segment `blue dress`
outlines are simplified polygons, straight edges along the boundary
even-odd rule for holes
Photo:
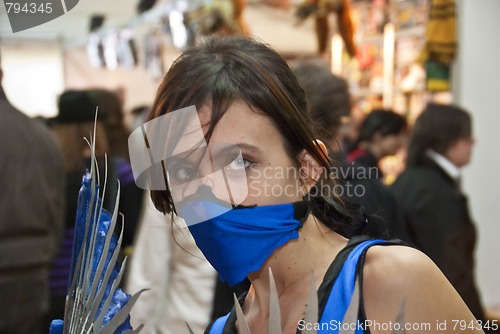
[[[356,277],[359,276],[360,282],[360,286],[362,286],[362,269],[366,252],[372,245],[387,245],[402,244],[397,241],[389,241],[377,239],[371,239],[366,236],[357,236],[350,239],[345,248],[341,250],[332,263],[325,274],[323,281],[318,290],[318,298],[320,319],[318,324],[301,324],[311,326],[317,329],[317,334],[332,333],[338,333],[342,325],[342,321],[350,303],[354,288]],[[216,319],[208,328],[204,334],[237,334],[235,327],[236,319],[235,308],[225,316]],[[369,328],[364,328],[363,324],[366,318],[362,301],[362,290],[360,296],[360,308],[358,316],[358,324],[348,324],[356,328],[355,334],[370,333]],[[242,305],[245,296],[241,296],[239,300]],[[300,327],[301,321],[296,333],[301,333]]]

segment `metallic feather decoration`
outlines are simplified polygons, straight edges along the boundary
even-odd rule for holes
[[[277,289],[272,271],[270,267],[268,272],[269,276],[270,297],[269,295],[269,314],[268,333],[282,333],[281,326],[281,312],[279,302],[279,297],[277,291]]]
[[[119,184],[113,212],[109,212],[102,207],[102,201],[105,196],[107,177],[107,165],[105,171],[105,176],[102,198],[98,197],[100,184],[97,161],[94,155],[95,149],[95,126],[94,133],[89,144],[92,151],[91,171],[86,173],[83,177],[78,199],[70,286],[66,300],[64,323],[53,321],[51,328],[51,334],[125,334],[138,333],[142,328],[142,324],[134,331],[130,324],[130,311],[142,291],[131,296],[125,293],[118,287],[124,272],[126,260],[119,260],[119,256],[123,230],[123,216],[120,220],[120,230],[118,238],[114,233],[118,220]]]
[[[268,334],[282,334],[281,323],[281,316],[276,286],[271,269],[269,268],[270,299],[269,304],[270,309],[269,314]],[[309,299],[304,316],[305,323],[314,324],[318,323],[319,316],[318,311],[318,300],[314,276],[312,274]],[[356,323],[358,318],[360,298],[360,286],[359,279],[356,280],[351,300],[344,316],[342,323]],[[234,297],[235,307],[239,333],[244,334],[251,334],[248,323],[246,321],[240,305],[235,295]],[[400,306],[396,319],[394,323],[400,326],[393,326],[400,329],[394,329],[391,334],[405,334],[404,323],[406,298]],[[347,329],[341,328],[338,334],[354,334],[356,329],[350,326]],[[317,330],[314,328],[304,330],[303,334],[316,334]]]
[[[271,268],[269,268],[269,285],[270,289],[269,304],[269,313],[268,334],[282,334],[281,323],[281,313],[279,303],[279,298],[277,293],[277,289]],[[314,275],[312,275],[311,285],[310,289],[309,302],[306,308],[304,319],[311,323],[318,323],[318,301],[314,279]],[[244,334],[251,334],[250,330],[236,296],[234,295],[235,308],[238,325],[239,333]],[[316,330],[313,329],[303,333],[306,334],[316,334]]]

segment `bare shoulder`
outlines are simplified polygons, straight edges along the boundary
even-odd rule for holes
[[[363,274],[364,278],[380,288],[388,287],[392,289],[396,287],[404,287],[410,289],[416,285],[410,283],[414,282],[418,285],[423,284],[422,279],[426,281],[432,281],[434,284],[439,282],[446,283],[447,280],[431,259],[426,255],[420,251],[412,247],[396,245],[389,246],[373,246],[367,251]]]
[[[365,263],[363,270],[363,299],[367,319],[375,320],[382,323],[394,322],[398,313],[404,308],[405,321],[409,323],[424,323],[433,324],[437,322],[458,320],[475,321],[473,316],[461,298],[443,274],[430,258],[423,253],[411,247],[393,245],[395,246],[373,246],[367,251]],[[410,330],[406,333],[419,332]],[[372,330],[374,334],[380,332]],[[481,330],[473,332],[481,333]]]
[[[367,251],[365,263],[363,270],[363,280],[370,284],[364,284],[363,289],[366,297],[371,297],[376,300],[383,299],[386,303],[392,301],[393,308],[397,309],[402,300],[410,296],[416,295],[436,286],[449,284],[444,276],[432,261],[425,254],[418,250],[407,246],[392,245],[390,246],[373,246]],[[366,302],[370,303],[370,298],[365,298]]]

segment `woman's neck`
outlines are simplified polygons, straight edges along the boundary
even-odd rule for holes
[[[316,292],[320,285],[327,270],[333,260],[338,253],[346,244],[347,240],[321,223],[310,214],[299,232],[299,238],[291,241],[274,252],[264,264],[260,271],[249,274],[252,285],[244,305],[244,312],[251,319],[267,319],[269,312],[269,295],[270,291],[269,276],[269,268],[271,268],[276,287],[282,315],[282,325],[287,322],[288,312],[294,319],[294,314],[301,314],[304,310],[310,291],[311,279],[314,279]],[[292,321],[299,321],[302,316]]]

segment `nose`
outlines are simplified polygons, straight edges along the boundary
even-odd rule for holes
[[[181,195],[181,197],[187,197],[195,194],[201,189],[209,189],[213,192],[215,185],[214,179],[210,176],[204,176],[191,181],[177,187],[174,191]]]

